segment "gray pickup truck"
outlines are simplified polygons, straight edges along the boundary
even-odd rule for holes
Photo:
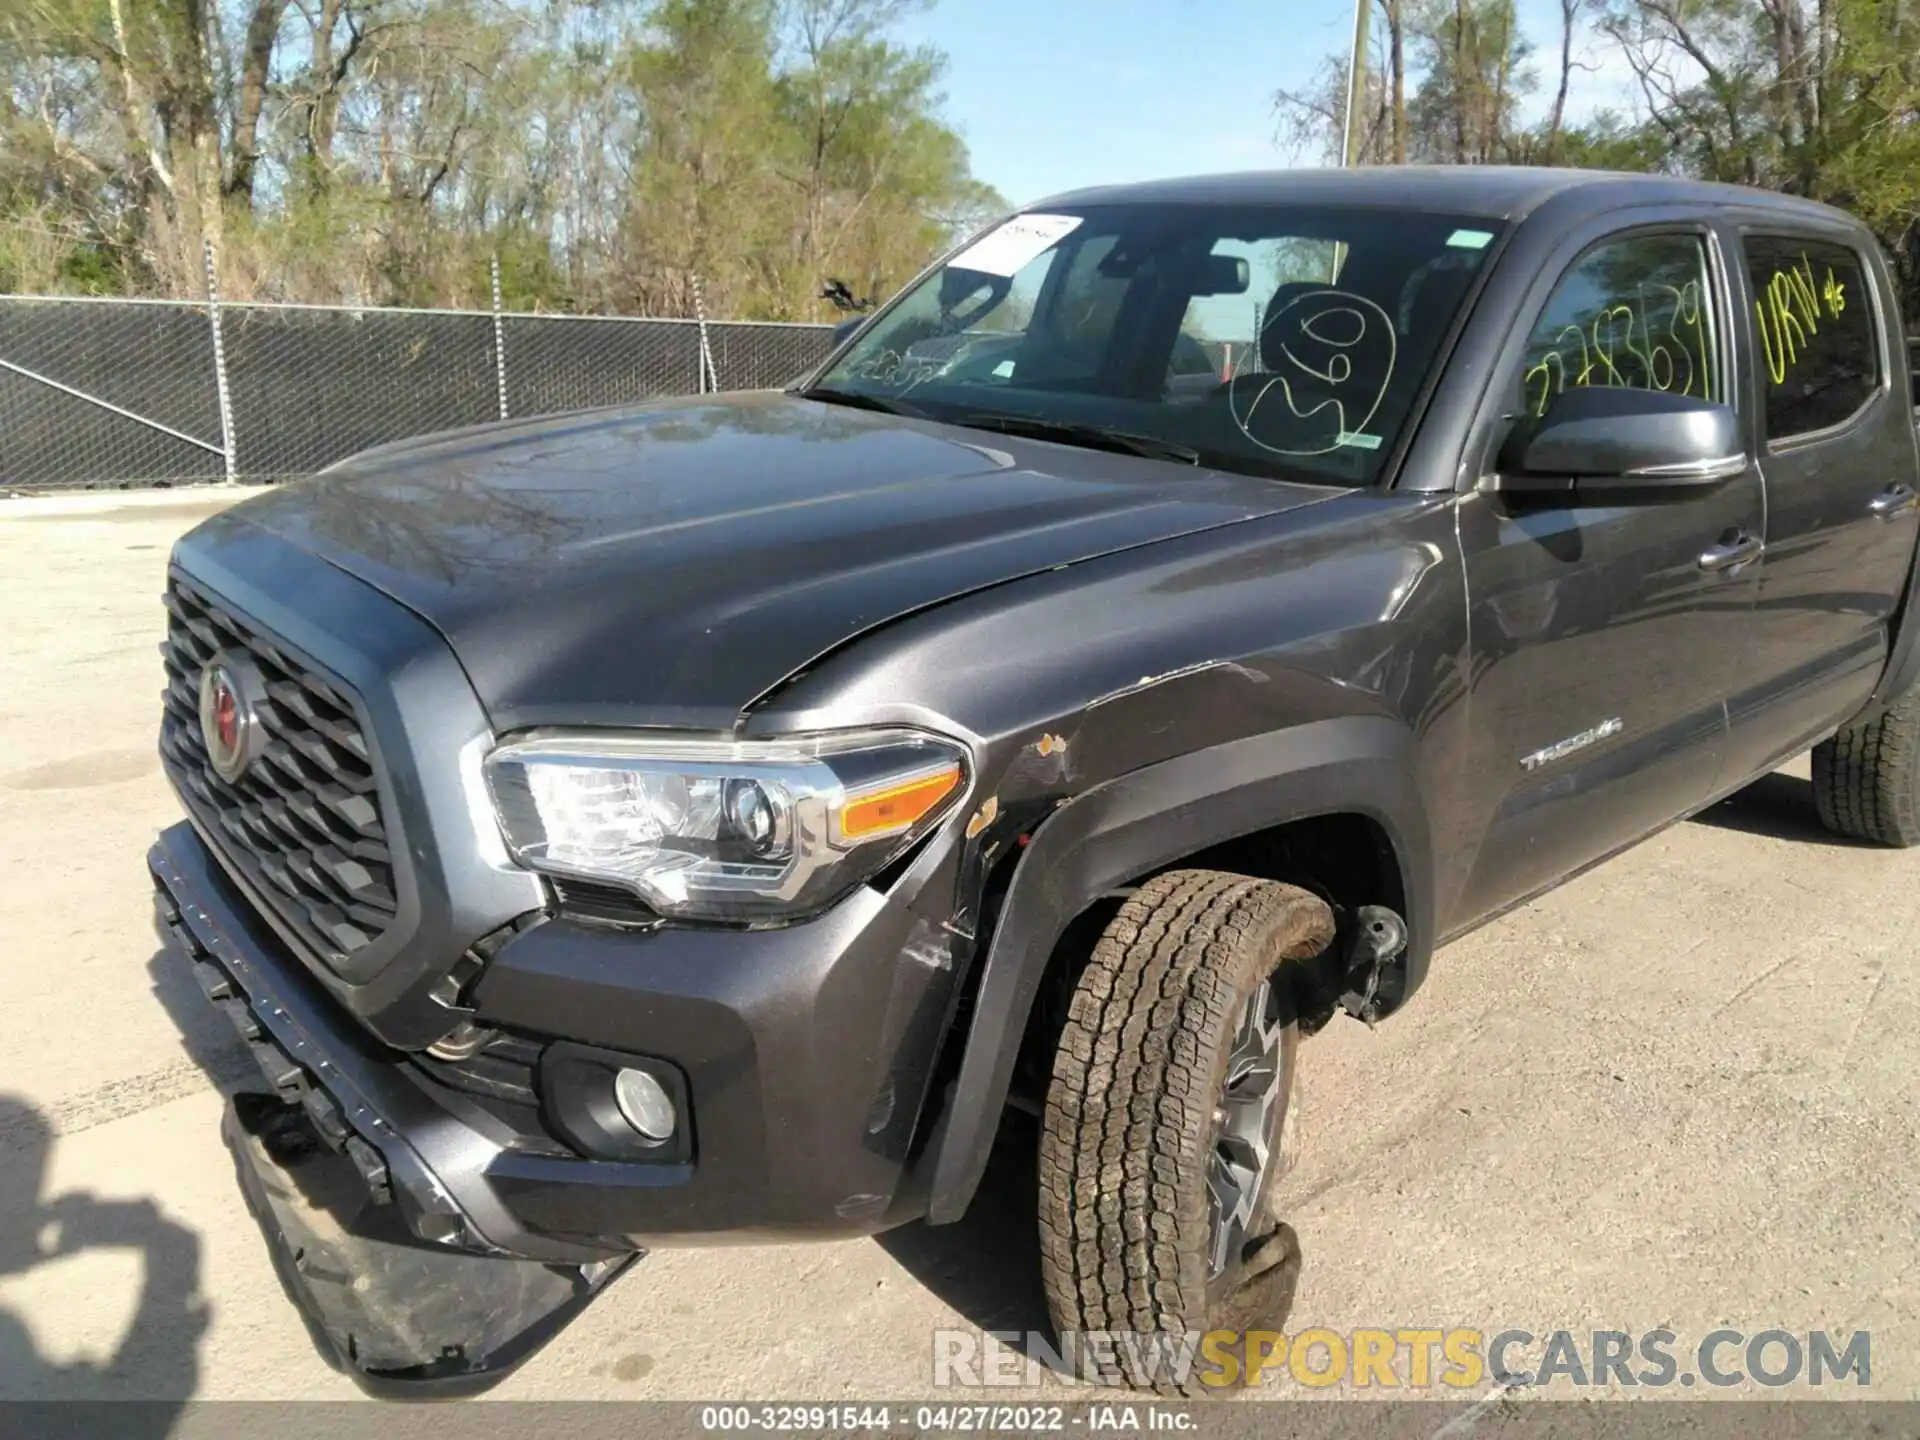
[[[713,1239],[846,1237],[966,1213],[1008,1110],[1037,1114],[1044,1283],[1059,1332],[1189,1333],[1275,1321],[1294,1289],[1299,1250],[1273,1199],[1296,1130],[1292,1079],[1313,1034],[1343,1012],[1372,1024],[1409,1001],[1438,947],[1811,749],[1820,816],[1840,833],[1900,846],[1920,840],[1920,634],[1912,599],[1920,482],[1909,363],[1887,265],[1866,229],[1830,208],[1742,189],[1556,170],[1390,170],[1177,180],[1061,196],[973,237],[845,336],[822,368],[785,392],[681,399],[441,435],[375,451],[243,503],[185,536],[171,559],[162,755],[188,815],[150,853],[162,931],[259,1058],[265,1081],[226,1120],[241,1177],[297,1300],[369,1387],[472,1389],[521,1359],[648,1246]],[[1109,1378],[1153,1383],[1120,1351]]]

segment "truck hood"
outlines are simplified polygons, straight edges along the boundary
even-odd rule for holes
[[[224,520],[266,530],[361,578],[426,619],[447,638],[500,732],[537,724],[652,724],[717,730],[796,670],[861,633],[967,592],[1117,551],[1314,502],[1328,490],[1055,445],[770,394],[672,402],[494,426],[385,447],[237,506]]]

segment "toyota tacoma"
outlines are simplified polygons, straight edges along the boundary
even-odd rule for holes
[[[821,367],[785,391],[675,399],[437,435],[372,451],[244,502],[185,535],[170,560],[162,758],[187,814],[150,852],[161,930],[262,1064],[224,1122],[240,1176],[295,1298],[369,1387],[473,1389],[520,1360],[650,1246],[856,1236],[965,1214],[1009,1107],[1036,1114],[1044,1284],[1058,1330],[1182,1334],[1272,1321],[1289,1300],[1299,1256],[1275,1197],[1298,1128],[1293,1081],[1313,1034],[1342,1014],[1376,1023],[1415,994],[1438,947],[1810,750],[1819,815],[1840,834],[1901,846],[1920,841],[1920,628],[1912,598],[1920,477],[1908,356],[1887,261],[1862,225],[1822,205],[1727,186],[1552,170],[1384,169],[1176,180],[1063,195],[974,235],[838,341]],[[1111,1378],[1151,1383],[1121,1352]]]

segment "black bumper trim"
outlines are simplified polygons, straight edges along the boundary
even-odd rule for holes
[[[637,1256],[578,1266],[478,1255],[421,1245],[394,1223],[392,1207],[370,1205],[354,1165],[312,1133],[303,1110],[272,1097],[242,1094],[229,1105],[221,1125],[243,1193],[268,1242],[276,1271],[325,1358],[371,1394],[386,1398],[452,1399],[486,1390],[507,1376],[563,1328]]]

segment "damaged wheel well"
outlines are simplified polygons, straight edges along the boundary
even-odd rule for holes
[[[1340,1008],[1361,907],[1379,906],[1405,917],[1406,900],[1399,862],[1385,828],[1365,814],[1342,812],[1305,817],[1230,840],[1169,862],[1096,899],[1069,922],[1054,946],[1028,1018],[1008,1103],[1037,1112],[1043,1103],[1053,1056],[1075,986],[1097,939],[1131,890],[1156,874],[1175,869],[1214,869],[1290,883],[1317,893],[1333,907],[1340,929],[1323,965],[1311,978],[1312,993],[1303,997],[1303,1020],[1309,1031],[1317,1029]],[[1383,966],[1364,1007],[1369,1021],[1394,1009],[1404,992],[1405,972]]]
[[[1029,1108],[1045,1091],[1062,1007],[1105,916],[1146,878],[1167,870],[1212,865],[1318,888],[1337,906],[1343,930],[1299,998],[1302,1021],[1311,1028],[1341,1008],[1371,1020],[1394,1010],[1423,978],[1430,946],[1430,832],[1413,758],[1416,738],[1403,722],[1386,715],[1342,715],[1263,732],[1124,773],[1052,808],[1030,831],[1026,814],[1003,814],[1004,837],[1019,839],[1011,880],[998,914],[983,913],[968,977],[960,988],[942,1062],[954,1080],[934,1091],[946,1102],[929,1115],[928,1221],[948,1224],[964,1215],[982,1176],[1011,1093]]]

